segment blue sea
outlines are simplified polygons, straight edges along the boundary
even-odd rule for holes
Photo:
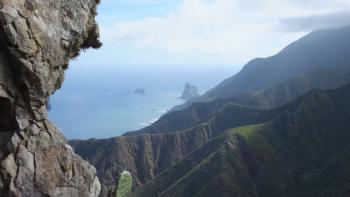
[[[183,103],[179,98],[184,88],[185,83],[188,82],[196,86],[201,94],[213,87],[226,78],[234,74],[233,66],[223,66],[211,67],[207,66],[199,67],[145,67],[121,67],[103,66],[87,67],[76,65],[72,65],[66,72],[65,81],[62,87],[51,98],[52,109],[49,112],[50,119],[64,134],[69,139],[109,138],[107,137],[119,136],[128,131],[136,130],[144,127],[155,121],[175,105]],[[146,91],[144,95],[136,94],[133,92],[138,88],[142,88]]]

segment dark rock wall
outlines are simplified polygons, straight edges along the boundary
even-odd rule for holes
[[[48,99],[62,84],[64,77],[64,71],[67,67],[70,59],[78,55],[81,48],[96,48],[100,46],[98,39],[99,32],[95,21],[96,9],[96,0],[0,0],[0,196],[98,196],[100,191],[100,184],[96,175],[96,170],[73,152],[63,135],[47,118],[46,105]]]

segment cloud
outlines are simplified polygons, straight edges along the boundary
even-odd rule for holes
[[[153,65],[158,64],[167,65],[171,64],[178,65],[200,64],[204,65],[235,64],[240,65],[257,56],[268,56],[275,53],[290,42],[305,34],[311,29],[342,24],[350,19],[348,12],[339,12],[340,9],[350,5],[349,0],[283,0],[193,0],[182,0],[166,16],[154,16],[144,17],[136,20],[116,21],[113,25],[101,26],[102,38],[107,50],[113,50],[114,55],[112,61],[123,64],[138,64]],[[152,3],[163,2],[164,1],[158,0]],[[129,1],[135,4],[139,1]],[[153,2],[148,0],[148,4]]]
[[[315,15],[305,16],[301,17],[287,18],[281,19],[280,21],[282,29],[288,31],[309,31],[315,29],[331,28],[336,27],[341,27],[350,24],[350,10],[345,10],[347,11],[342,11],[331,13]]]

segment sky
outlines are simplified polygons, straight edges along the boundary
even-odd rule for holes
[[[88,50],[73,63],[86,66],[138,68],[157,67],[182,67],[225,66],[230,65],[240,67],[253,58],[270,56],[276,53],[288,44],[315,29],[342,26],[350,23],[350,0],[102,0],[98,10],[99,14],[97,18],[100,27],[101,39],[104,45],[100,50]]]

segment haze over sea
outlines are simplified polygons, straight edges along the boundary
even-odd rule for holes
[[[232,66],[224,66],[212,67],[208,66],[154,67],[150,66],[138,67],[98,67],[85,67],[81,65],[75,65],[74,64],[66,71],[65,82],[62,88],[55,93],[51,98],[52,108],[49,112],[50,119],[60,128],[66,137],[71,139],[107,138],[121,135],[127,131],[137,130],[148,125],[156,120],[174,106],[183,102],[179,97],[183,91],[185,83],[188,82],[196,86],[199,92],[203,93],[216,85],[224,79],[230,76],[236,72]],[[133,94],[134,90],[138,88],[145,88],[146,95]]]

